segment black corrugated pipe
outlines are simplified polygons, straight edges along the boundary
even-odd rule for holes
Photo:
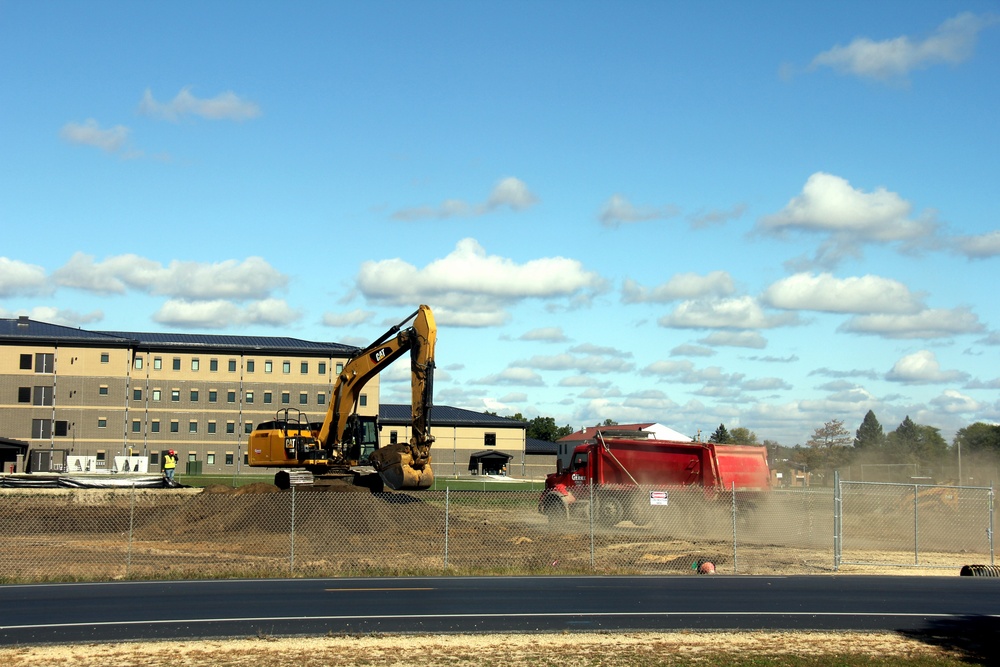
[[[997,577],[1000,577],[1000,566],[994,565],[985,565],[977,564],[975,565],[966,565],[961,568],[960,576]]]

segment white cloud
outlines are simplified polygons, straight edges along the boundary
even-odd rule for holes
[[[940,383],[962,381],[968,377],[965,373],[953,370],[949,371],[942,370],[933,352],[926,350],[922,350],[906,356],[897,361],[892,368],[886,375],[886,379],[890,381],[911,384],[917,384]]]
[[[739,218],[744,214],[747,208],[746,204],[740,203],[727,210],[715,209],[695,214],[689,215],[688,218],[693,228],[698,229],[716,225],[721,225],[730,220]]]
[[[12,312],[0,307],[0,317],[9,318],[26,315],[32,320],[65,326],[78,328],[84,325],[95,323],[104,319],[104,313],[98,310],[87,313],[79,313],[73,310],[42,306]]]
[[[957,251],[971,259],[983,259],[1000,256],[1000,231],[993,231],[981,235],[958,237],[953,241],[953,246]]]
[[[606,227],[617,227],[624,223],[631,223],[644,221],[668,219],[680,215],[680,209],[676,206],[671,204],[658,207],[638,207],[634,205],[624,197],[615,193],[604,205],[598,217],[602,225]]]
[[[57,285],[104,294],[122,294],[131,289],[152,294],[185,299],[257,299],[269,296],[272,291],[286,286],[289,279],[259,257],[251,257],[242,261],[230,260],[211,264],[195,262],[172,261],[165,267],[158,262],[131,254],[114,256],[97,263],[93,256],[76,252],[65,265],[52,274]]]
[[[0,257],[0,297],[45,295],[52,292],[52,288],[48,281],[43,267],[4,257]]]
[[[619,356],[615,357],[609,357],[598,355],[592,355],[580,356],[572,354],[559,354],[557,355],[537,355],[525,360],[516,361],[513,365],[517,366],[542,370],[555,371],[572,370],[585,373],[615,373],[631,371],[634,367],[633,363]]]
[[[809,177],[800,194],[790,200],[784,209],[775,214],[762,217],[755,226],[755,230],[763,234],[781,235],[791,230],[826,235],[827,239],[818,250],[815,263],[824,266],[834,265],[845,257],[858,255],[862,243],[899,243],[908,249],[916,246],[934,233],[935,227],[931,220],[911,220],[912,205],[897,194],[880,187],[870,194],[852,187],[846,179],[820,171]]]
[[[692,299],[716,296],[728,296],[735,291],[734,281],[728,272],[719,270],[703,275],[692,273],[676,274],[667,282],[652,288],[645,288],[629,278],[624,282],[622,290],[622,302],[627,303],[665,303],[682,299]]]
[[[346,313],[332,313],[328,312],[323,314],[322,321],[324,326],[339,328],[342,327],[351,327],[368,322],[375,316],[374,312],[360,309],[356,309]]]
[[[520,340],[546,342],[554,343],[565,342],[567,338],[561,327],[544,327],[531,330],[519,337]]]
[[[153,316],[154,321],[174,328],[223,329],[236,326],[259,325],[286,327],[290,323],[300,319],[301,315],[289,306],[283,299],[268,299],[240,305],[225,300],[201,301],[194,302],[173,299],[166,302]]]
[[[69,143],[95,147],[109,153],[116,153],[122,150],[127,144],[130,131],[127,127],[120,125],[105,129],[101,128],[95,119],[89,119],[82,123],[69,122],[60,130],[60,136]]]
[[[741,389],[747,391],[764,391],[785,390],[792,389],[792,386],[782,379],[774,377],[767,377],[744,381],[740,386]]]
[[[400,209],[390,216],[394,219],[408,221],[423,219],[444,219],[482,216],[506,208],[516,211],[525,210],[540,201],[519,178],[507,177],[498,182],[485,202],[474,204],[458,199],[447,199],[436,207],[423,206]]]
[[[579,261],[561,257],[540,258],[519,264],[508,258],[487,255],[483,247],[473,239],[468,238],[459,242],[452,253],[421,268],[398,259],[363,262],[357,277],[357,287],[364,297],[374,302],[392,305],[427,303],[433,305],[438,322],[462,326],[496,326],[509,318],[504,306],[529,299],[561,299],[593,294],[604,290],[604,281],[595,273],[585,270]]]
[[[789,310],[810,310],[837,313],[916,313],[923,307],[918,297],[910,292],[908,288],[898,281],[871,275],[839,279],[828,273],[816,275],[809,273],[800,273],[780,280],[770,286],[762,296],[762,302],[772,307]]]
[[[853,317],[838,328],[839,332],[875,335],[891,338],[903,339],[928,338],[942,338],[982,332],[984,327],[975,314],[967,306],[953,309],[928,309],[912,315],[879,314]]]
[[[687,356],[706,357],[715,355],[717,352],[709,347],[704,347],[699,345],[687,344],[683,344],[677,346],[670,351],[670,356],[674,357],[679,356]]]
[[[672,313],[658,319],[660,325],[668,328],[743,329],[764,329],[798,324],[798,317],[793,313],[784,313],[776,315],[768,315],[753,298],[747,296],[735,298],[709,301],[686,301],[678,305]]]
[[[190,92],[190,88],[183,88],[171,102],[163,103],[157,102],[149,89],[146,90],[140,103],[139,110],[142,114],[157,118],[174,121],[185,115],[192,115],[211,120],[229,120],[242,121],[258,117],[261,113],[258,105],[243,99],[231,91],[223,92],[213,98],[202,99],[196,97]]]
[[[837,46],[816,56],[811,67],[829,67],[839,72],[880,80],[885,80],[907,76],[911,71],[939,64],[957,64],[971,58],[979,31],[997,22],[996,16],[979,16],[966,12],[947,20],[928,37],[922,40],[915,40],[907,35],[881,41],[874,41],[865,37],[857,38],[846,46]]]
[[[944,392],[940,395],[929,402],[939,410],[951,414],[958,414],[973,413],[977,412],[983,408],[983,404],[955,390],[944,390]]]
[[[541,386],[546,385],[539,374],[530,368],[508,367],[499,373],[487,376],[473,381],[472,384],[491,385]]]
[[[652,363],[640,371],[640,375],[669,376],[674,376],[687,374],[694,371],[694,364],[689,361],[670,361],[663,360]]]
[[[767,340],[757,332],[751,331],[741,331],[737,332],[729,331],[714,332],[698,341],[700,343],[714,347],[738,347],[756,349],[764,349],[767,345]]]

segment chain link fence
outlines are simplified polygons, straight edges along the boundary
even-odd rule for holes
[[[562,513],[539,512],[540,491],[433,491],[374,494],[348,487],[325,491],[297,489],[281,492],[269,485],[170,490],[19,490],[0,493],[0,578],[4,582],[178,578],[321,576],[381,576],[435,574],[534,574],[593,573],[688,574],[706,560],[721,574],[761,574],[831,572],[850,564],[960,565],[993,561],[992,542],[983,538],[994,518],[982,509],[993,490],[956,488],[957,505],[944,521],[932,521],[932,510],[918,507],[918,536],[898,528],[893,517],[913,528],[912,487],[874,490],[867,485],[844,483],[842,496],[829,489],[775,490],[767,494],[706,493],[699,489],[615,489],[587,486]]]
[[[839,508],[836,519],[838,540],[835,551],[837,565],[873,565],[903,567],[952,567],[955,563],[955,554],[960,554],[969,562],[994,564],[994,490],[990,487],[950,486],[850,481],[839,481],[835,508]]]

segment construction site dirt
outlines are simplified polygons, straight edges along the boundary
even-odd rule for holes
[[[4,490],[0,496],[0,531],[5,547],[0,555],[0,569],[6,582],[182,578],[323,576],[384,576],[438,574],[553,574],[577,572],[696,575],[700,563],[711,562],[719,574],[815,574],[856,573],[929,574],[956,573],[965,564],[993,561],[992,543],[985,538],[992,516],[981,511],[978,497],[968,501],[974,504],[922,508],[916,534],[913,509],[899,508],[895,498],[841,515],[842,533],[835,533],[835,509],[830,490],[779,495],[743,508],[736,502],[677,503],[657,510],[645,524],[600,525],[589,519],[551,519],[537,512],[538,492],[424,492],[375,494],[346,485],[317,490],[280,491],[270,484],[254,484],[234,489],[225,486],[163,490]]]

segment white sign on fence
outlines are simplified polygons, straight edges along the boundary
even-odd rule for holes
[[[668,505],[668,491],[650,491],[649,494],[651,506],[664,506]]]

